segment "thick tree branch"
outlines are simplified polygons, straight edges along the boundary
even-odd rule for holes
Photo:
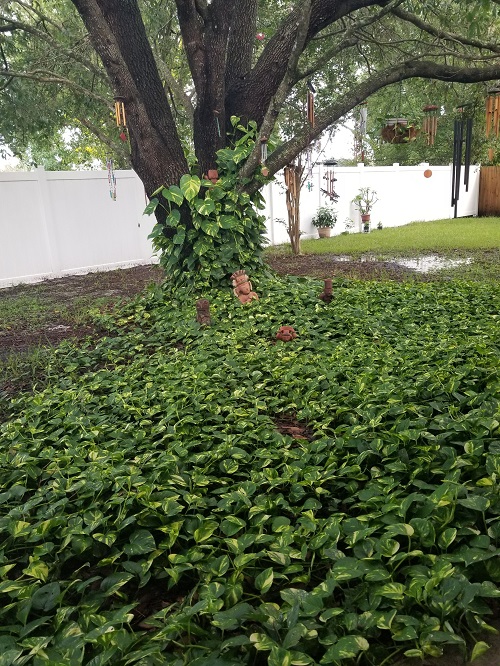
[[[287,70],[289,56],[293,48],[295,37],[295,27],[301,12],[302,3],[299,3],[283,22],[278,30],[269,41],[251,73],[242,80],[233,82],[232,88],[228,91],[227,102],[229,115],[236,115],[242,118],[243,122],[254,120],[260,125],[268,108],[272,97],[283,79]],[[324,28],[338,20],[360,9],[377,5],[385,5],[386,2],[371,0],[312,0],[311,7],[311,15],[307,33],[304,43],[304,49],[309,41]]]
[[[136,0],[72,0],[86,26],[95,49],[101,58],[115,93],[125,99],[132,154],[132,164],[143,182],[147,193],[151,194],[161,183],[177,183],[181,176],[189,170],[177,132],[175,124],[163,87]]]
[[[345,31],[341,41],[317,59],[315,63],[304,70],[297,75],[297,81],[310,77],[335,57],[348,48],[354,46],[358,43],[360,38],[356,33],[361,30],[377,22],[392,11],[401,4],[405,0],[392,0],[380,11],[375,14],[353,22]]]
[[[226,90],[232,86],[233,82],[243,78],[250,72],[252,65],[252,57],[254,48],[257,20],[258,0],[246,0],[246,3],[241,2],[234,14],[233,20],[230,28],[226,67]]]
[[[183,43],[197,95],[201,95],[206,85],[205,58],[205,48],[203,28],[204,28],[204,22],[197,8],[194,0],[175,0],[176,4]]]
[[[271,174],[275,174],[309,145],[310,141],[318,137],[322,132],[341,118],[375,92],[387,86],[409,78],[435,79],[448,82],[475,83],[499,79],[500,75],[500,64],[484,68],[467,68],[436,63],[424,60],[420,61],[410,60],[380,71],[356,86],[317,115],[314,130],[305,125],[303,130],[272,153],[267,162]],[[254,191],[259,187],[252,185]]]
[[[254,149],[239,174],[241,179],[249,178],[258,166],[260,159],[260,148],[261,139],[269,137],[273,129],[280,111],[288,96],[294,84],[296,77],[296,70],[299,58],[303,50],[308,30],[311,13],[311,0],[305,0],[302,5],[301,14],[298,18],[297,23],[296,38],[288,61],[286,73],[275,95],[272,100],[261,125],[259,136],[256,142]]]

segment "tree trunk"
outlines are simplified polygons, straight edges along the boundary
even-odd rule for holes
[[[290,240],[292,252],[295,256],[301,254],[301,246],[300,239],[301,235],[300,222],[300,205],[301,179],[304,170],[300,163],[297,165],[292,164],[285,167],[284,171],[286,190],[286,201],[288,216],[287,231]]]
[[[130,138],[132,166],[142,180],[148,197],[163,184],[178,183],[181,176],[189,170],[169,105],[163,87],[136,0],[72,0],[86,26],[93,45],[102,60],[115,94],[124,100],[128,130]]]

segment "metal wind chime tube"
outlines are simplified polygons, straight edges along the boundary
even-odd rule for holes
[[[454,209],[454,217],[457,218],[457,207],[460,193],[461,175],[461,169],[463,146],[465,142],[464,184],[468,192],[472,142],[473,119],[469,118],[465,119],[462,117],[454,121],[454,141],[453,160],[452,183],[452,195],[451,204]],[[463,106],[456,109],[461,113],[465,112]]]
[[[464,185],[468,193],[471,155],[472,139],[472,133],[473,119],[469,117],[466,121],[465,153]]]

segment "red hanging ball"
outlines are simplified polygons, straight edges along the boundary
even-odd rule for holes
[[[256,39],[260,41],[263,41],[265,38],[265,34],[261,32],[260,32],[256,34]]]
[[[125,142],[127,141],[127,137],[126,133],[122,131],[119,136],[119,137],[121,140],[121,141]]]

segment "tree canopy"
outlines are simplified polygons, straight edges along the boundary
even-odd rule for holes
[[[165,0],[1,0],[0,9],[0,136],[7,145],[26,149],[34,135],[54,137],[70,126],[77,138],[84,132],[125,164],[128,159],[144,183],[148,196],[163,186],[178,186],[182,177],[190,173],[201,177],[220,167],[220,150],[235,149],[252,122],[251,150],[247,142],[232,154],[237,168],[225,185],[253,195],[265,181],[297,156],[309,143],[364,101],[393,85],[416,79],[459,84],[500,79],[497,9],[500,0],[447,0],[437,5],[433,0],[267,0]],[[113,117],[113,97],[121,97],[126,109],[129,143],[120,142]],[[315,87],[315,120],[312,126],[304,114],[307,85]],[[193,219],[184,199],[179,205],[179,221],[189,231]],[[261,173],[261,139],[270,137],[266,169]],[[163,225],[174,201],[155,212]],[[163,235],[172,238],[177,232],[174,223]],[[200,197],[209,184],[204,179]]]

